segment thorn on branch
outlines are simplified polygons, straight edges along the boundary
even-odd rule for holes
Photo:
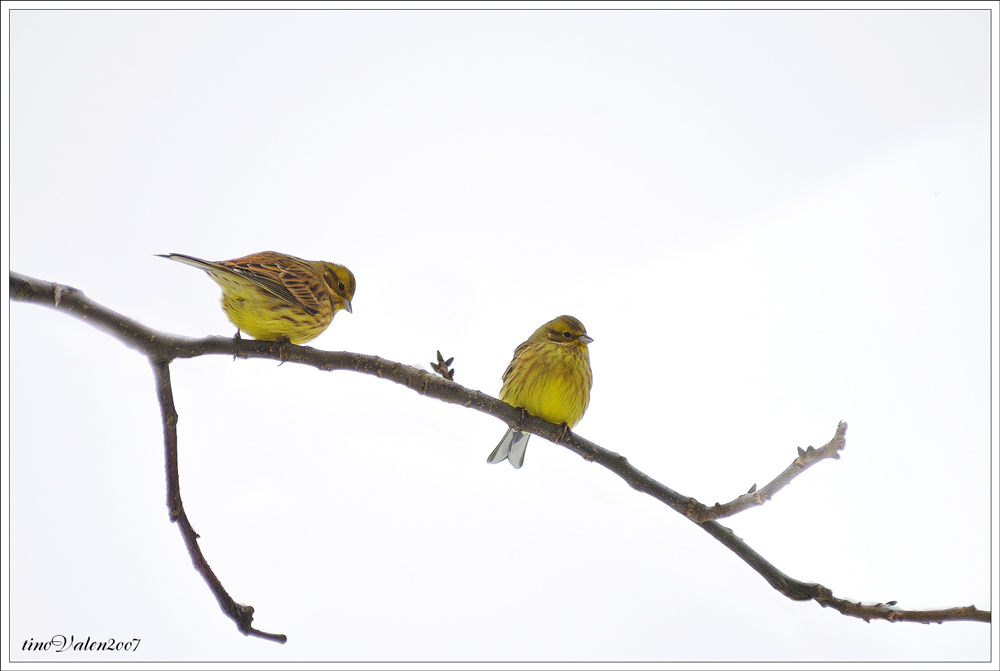
[[[749,494],[753,494],[756,490],[757,488],[757,484],[755,483],[748,491],[747,493]]]
[[[430,364],[431,368],[445,379],[450,381],[454,381],[454,369],[449,369],[449,366],[454,362],[454,356],[445,360],[439,350],[437,352],[437,363],[431,361]]]

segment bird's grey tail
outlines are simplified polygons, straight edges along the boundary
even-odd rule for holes
[[[169,254],[158,254],[154,255],[165,258],[206,270],[210,270],[217,268],[216,264],[194,257],[182,254],[173,253]]]
[[[488,463],[493,464],[499,463],[505,459],[508,459],[510,464],[516,469],[520,469],[523,464],[527,445],[530,434],[526,433],[510,428],[495,449],[488,458]]]

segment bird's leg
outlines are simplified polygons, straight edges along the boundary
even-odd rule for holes
[[[517,431],[521,431],[521,430],[525,416],[525,410],[523,407],[519,407],[520,415],[520,419],[516,428]]]
[[[561,422],[562,429],[556,441],[557,444],[563,440],[567,435],[571,433],[571,432],[567,422]]]
[[[279,366],[287,360],[285,347],[290,344],[290,338],[286,336],[280,336],[274,340],[272,347],[271,346],[272,353],[276,351],[280,360]]]
[[[247,358],[247,356],[240,348],[242,340],[239,328],[233,338],[234,344],[234,361],[238,358]]]

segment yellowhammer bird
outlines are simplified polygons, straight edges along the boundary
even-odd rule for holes
[[[212,262],[181,254],[157,255],[205,270],[223,290],[222,306],[230,320],[241,331],[258,340],[275,340],[286,337],[293,344],[305,343],[317,337],[329,326],[336,312],[344,308],[351,313],[356,284],[355,276],[345,266],[321,261],[309,261],[270,250],[226,261]]]
[[[531,414],[555,423],[563,423],[570,429],[579,422],[588,407],[592,378],[587,344],[593,341],[580,321],[573,317],[564,315],[545,324],[536,330],[529,339],[517,347],[512,361],[504,373],[500,399]],[[522,467],[529,435],[511,427],[488,459],[488,463],[495,464],[507,459],[515,469]]]

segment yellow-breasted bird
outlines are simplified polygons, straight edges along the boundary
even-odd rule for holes
[[[216,262],[207,261],[183,254],[168,254],[160,256],[205,270],[223,290],[222,306],[230,321],[241,331],[258,340],[275,340],[286,337],[292,344],[303,344],[315,338],[328,328],[337,310],[345,309],[350,313],[357,284],[353,273],[342,265],[321,261],[310,261],[270,250],[234,259]]]
[[[587,344],[593,342],[582,323],[574,317],[563,315],[539,327],[528,340],[517,347],[512,360],[504,373],[500,399],[531,414],[555,423],[563,423],[570,429],[579,422],[588,407],[592,378]],[[522,467],[529,435],[511,427],[488,459],[488,463],[495,464],[507,459],[515,469]]]

